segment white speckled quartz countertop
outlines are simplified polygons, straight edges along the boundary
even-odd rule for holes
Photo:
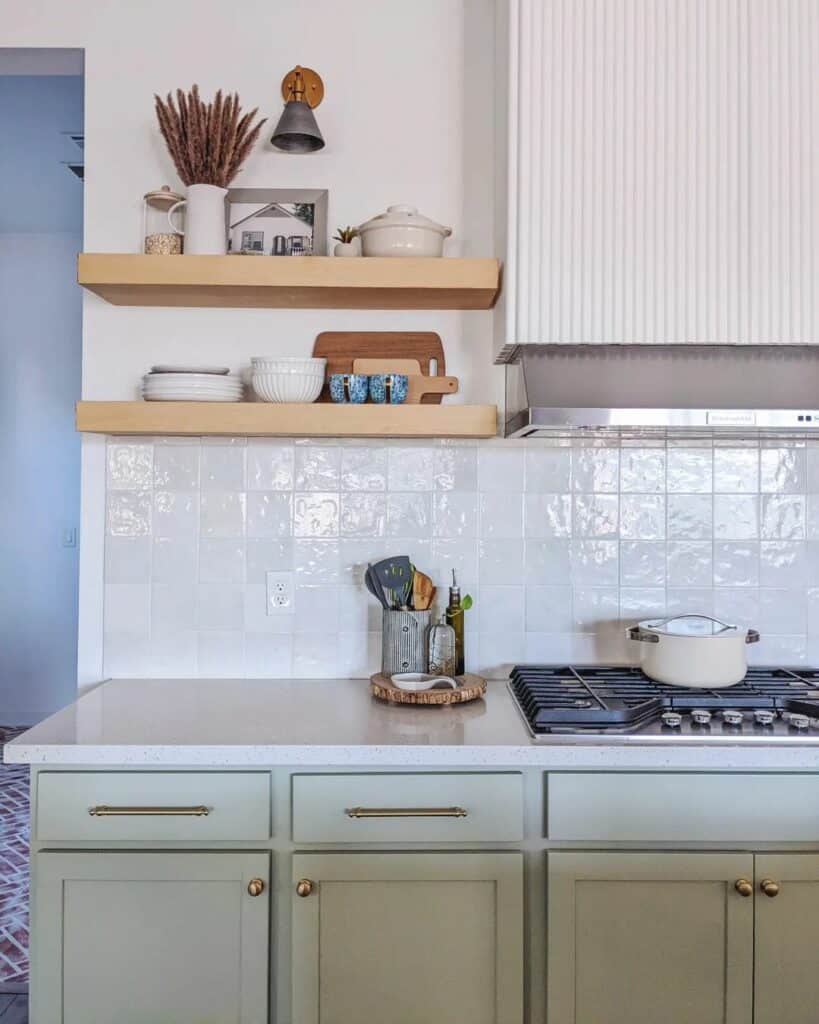
[[[640,742],[637,736],[624,739],[557,737],[546,744],[533,744],[504,681],[490,682],[486,700],[451,708],[391,707],[371,698],[367,680],[278,680],[125,679],[107,681],[5,746],[6,761],[50,766],[237,767],[245,766],[522,768],[624,770],[819,770],[819,742],[793,744],[739,743],[732,745]]]

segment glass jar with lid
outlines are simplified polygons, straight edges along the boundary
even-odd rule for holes
[[[143,198],[143,250],[145,254],[156,255],[178,255],[182,253],[182,235],[172,229],[168,219],[168,212],[175,203],[182,201],[184,197],[171,190],[169,186],[163,185],[158,189],[147,192]]]

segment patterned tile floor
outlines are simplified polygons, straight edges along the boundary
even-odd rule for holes
[[[0,992],[4,991],[4,984],[21,985],[28,981],[29,828],[29,766],[2,764],[2,748],[5,742],[21,731],[0,726]]]

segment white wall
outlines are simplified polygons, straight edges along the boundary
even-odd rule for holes
[[[294,0],[244,0],[238,7],[211,0],[147,0],[135,5],[49,0],[23,7],[15,0],[0,0],[5,47],[80,47],[86,51],[86,168],[85,247],[87,251],[139,251],[142,193],[163,183],[179,184],[154,123],[153,94],[197,82],[206,96],[219,87],[238,90],[246,107],[258,105],[267,118],[266,141],[281,110],[279,79],[297,62],[316,68],[324,78],[327,97],[316,113],[328,146],[318,155],[296,156],[277,153],[266,142],[257,148],[236,183],[248,186],[329,188],[331,226],[360,222],[393,202],[412,202],[435,220],[454,226],[450,254],[491,255],[492,249],[493,6],[491,0],[344,0],[316,0],[308,5]],[[449,371],[461,376],[463,400],[497,400],[502,389],[501,371],[491,367],[491,314],[233,310],[120,309],[87,295],[84,301],[83,395],[90,400],[135,398],[139,377],[151,363],[196,360],[242,366],[253,353],[308,354],[315,334],[326,329],[438,330],[444,339]],[[92,681],[102,673],[102,622],[104,462],[101,439],[84,438],[80,653],[80,683]],[[464,40],[469,40],[470,89],[464,90]]]

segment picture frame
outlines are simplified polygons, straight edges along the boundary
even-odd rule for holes
[[[327,233],[328,189],[290,189],[237,187],[228,189],[226,200],[228,233],[228,252],[232,254],[277,256],[300,255],[327,256]]]

